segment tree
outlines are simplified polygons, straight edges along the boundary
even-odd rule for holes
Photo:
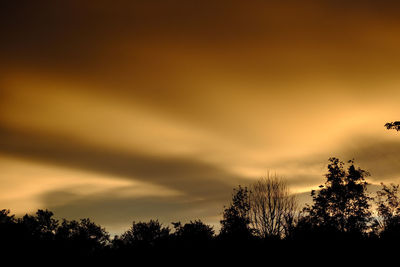
[[[178,242],[180,242],[190,246],[197,245],[204,245],[213,240],[214,235],[214,231],[212,227],[203,223],[201,220],[197,220],[193,221],[189,221],[191,222],[184,225],[182,225],[181,222],[172,223],[175,229],[174,236]]]
[[[396,121],[394,122],[390,122],[385,124],[385,126],[388,130],[393,129],[397,131],[400,131],[400,121]]]
[[[27,237],[39,240],[50,240],[54,239],[55,234],[59,225],[59,221],[53,218],[53,212],[47,210],[43,210],[39,209],[35,215],[29,215],[27,214],[17,221],[18,223],[24,227],[27,233]]]
[[[78,221],[74,220],[70,221],[63,219],[63,221],[57,230],[56,236],[56,240],[61,241],[83,252],[91,252],[97,249],[100,249],[106,246],[109,242],[109,235],[106,230],[99,225],[96,224],[89,219],[87,218]]]
[[[15,223],[15,215],[10,215],[10,210],[8,209],[2,209],[4,210],[0,210],[0,225],[11,224],[11,223]]]
[[[329,158],[328,171],[326,175],[326,181],[324,185],[320,185],[320,189],[318,193],[314,190],[311,193],[313,200],[313,205],[310,207],[306,207],[304,211],[308,214],[309,218],[306,219],[315,226],[343,233],[361,234],[366,230],[371,219],[370,205],[369,202],[371,199],[367,194],[367,183],[364,178],[369,175],[367,172],[354,166],[354,162],[350,160],[346,171],[345,164],[336,158]]]
[[[396,239],[400,238],[400,206],[399,185],[391,184],[388,186],[381,183],[382,189],[377,192],[377,197],[375,201],[377,206],[377,210],[378,216],[376,219],[376,223],[379,229],[380,234],[382,238],[396,238]]]
[[[230,205],[224,209],[223,215],[223,219],[220,221],[221,225],[220,236],[224,238],[233,239],[247,239],[252,235],[252,231],[250,227],[250,210],[249,193],[248,188],[239,186],[233,190],[232,199]]]
[[[11,242],[16,239],[15,232],[16,220],[14,215],[10,215],[10,210],[8,209],[2,209],[4,210],[0,210],[0,247],[2,248],[9,245],[9,242]]]
[[[131,228],[119,237],[116,241],[120,246],[135,247],[155,247],[160,243],[167,240],[169,237],[170,231],[169,227],[165,227],[157,220],[151,220],[148,222],[133,222]]]
[[[268,175],[267,177],[261,179],[252,185],[249,196],[250,202],[250,218],[252,227],[259,236],[263,238],[280,238],[288,234],[288,232],[294,223],[295,217],[297,213],[297,205],[295,196],[290,194],[287,184],[283,179],[276,176],[272,177]]]

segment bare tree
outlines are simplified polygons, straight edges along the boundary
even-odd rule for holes
[[[266,177],[259,180],[250,187],[250,208],[251,224],[255,231],[259,236],[264,238],[271,237],[280,238],[288,233],[295,222],[297,213],[297,204],[295,196],[290,194],[287,184],[283,179],[276,176],[270,176],[269,173]]]

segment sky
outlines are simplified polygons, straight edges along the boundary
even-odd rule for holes
[[[233,188],[239,184],[246,185],[270,173],[275,173],[287,180],[293,193],[308,192],[323,182],[329,157],[338,157],[344,161],[354,159],[357,165],[370,172],[369,183],[400,183],[400,137],[397,132],[384,130],[385,122],[399,120],[400,78],[400,5],[395,1],[318,0],[310,1],[255,1],[119,0],[54,1],[2,0],[0,4],[0,186],[0,208],[7,208],[18,215],[49,208],[60,218],[75,219],[89,217],[112,232],[118,233],[128,228],[132,221],[158,219],[164,223],[199,219],[217,226],[224,206],[228,204]]]

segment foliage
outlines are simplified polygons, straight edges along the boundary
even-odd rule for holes
[[[109,235],[105,229],[91,221],[90,219],[86,218],[79,221],[74,220],[70,221],[64,219],[60,226],[58,228],[56,234],[56,240],[67,242],[74,246],[79,246],[83,250],[92,250],[101,248],[105,246],[109,243]]]
[[[393,129],[397,131],[400,131],[400,121],[396,121],[394,122],[390,122],[385,124],[385,126],[388,130]]]
[[[19,224],[23,226],[28,234],[29,238],[43,240],[53,240],[58,226],[58,220],[53,218],[53,212],[46,210],[41,210],[39,209],[36,213],[36,215],[29,215],[27,214],[18,220]]]
[[[367,193],[367,183],[364,178],[369,175],[366,171],[355,167],[353,161],[349,161],[349,166],[345,170],[345,164],[336,158],[329,158],[328,172],[325,176],[326,180],[325,184],[320,186],[319,193],[313,190],[311,194],[313,198],[313,205],[306,207],[304,211],[309,215],[308,220],[315,226],[328,228],[343,233],[362,233],[366,230],[371,219],[370,205],[369,202],[371,199]]]
[[[249,190],[245,187],[237,186],[239,187],[235,188],[232,196],[232,200],[229,206],[225,208],[223,214],[223,218],[220,222],[222,227],[221,228],[220,235],[225,238],[232,239],[230,238],[239,239],[248,238],[252,235],[252,231],[250,227],[250,207]]]
[[[170,231],[169,227],[165,227],[157,220],[151,220],[148,222],[133,222],[131,228],[123,234],[118,238],[120,242],[123,246],[140,247],[154,247],[159,243],[165,241],[169,238]]]
[[[379,228],[380,234],[384,239],[391,238],[400,238],[400,204],[399,185],[391,184],[388,186],[382,183],[382,189],[377,192],[377,196],[376,200],[378,217],[377,216],[376,223]]]
[[[176,241],[183,244],[187,246],[200,246],[209,244],[213,240],[215,231],[214,233],[213,227],[205,224],[200,220],[190,221],[190,222],[183,225],[182,226],[181,222],[172,223],[175,230],[173,235]]]

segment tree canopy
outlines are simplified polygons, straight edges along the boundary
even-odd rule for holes
[[[313,200],[312,206],[308,206],[304,210],[310,219],[310,222],[316,226],[322,227],[344,233],[363,233],[371,220],[370,203],[371,198],[367,195],[367,183],[364,178],[369,175],[369,173],[355,166],[352,160],[348,161],[349,166],[345,169],[345,164],[337,158],[329,158],[328,171],[326,175],[326,181],[324,185],[320,185],[320,191],[313,190],[311,193]]]
[[[393,122],[389,122],[385,124],[385,126],[388,130],[393,129],[397,131],[400,131],[400,121],[395,121]]]

